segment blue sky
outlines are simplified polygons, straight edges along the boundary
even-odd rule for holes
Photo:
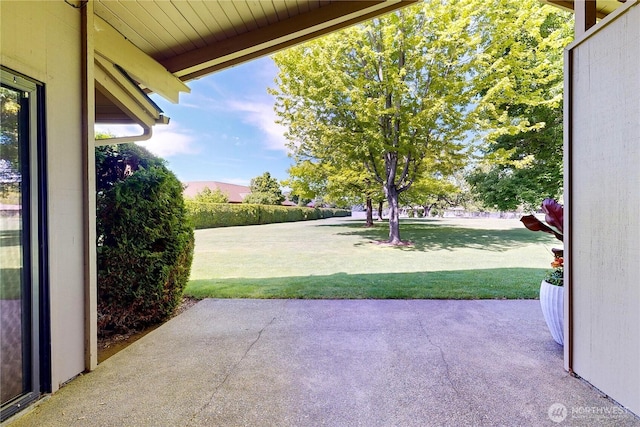
[[[190,94],[180,93],[180,104],[173,104],[158,95],[151,95],[152,98],[170,119],[170,125],[154,125],[153,137],[142,145],[168,162],[168,167],[183,181],[217,181],[245,185],[249,184],[250,179],[267,171],[278,180],[286,179],[291,160],[287,155],[286,140],[283,135],[285,129],[275,123],[274,98],[267,93],[267,88],[275,86],[274,80],[278,69],[269,57],[258,59],[187,83],[191,90]],[[116,135],[121,133],[113,127],[103,126]]]

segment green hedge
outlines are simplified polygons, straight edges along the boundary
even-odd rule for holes
[[[271,205],[203,203],[187,199],[185,202],[190,218],[196,229],[214,228],[231,226],[252,225],[310,220],[334,217],[343,217],[352,215],[349,210],[341,209],[294,207]]]

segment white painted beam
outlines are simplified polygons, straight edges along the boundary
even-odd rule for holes
[[[180,92],[190,93],[190,88],[160,64],[129,41],[110,25],[99,17],[94,16],[94,33],[95,51],[111,62],[120,66],[139,83],[150,90],[159,94],[174,103],[178,103]]]
[[[132,89],[122,85],[115,74],[108,67],[113,65],[103,60],[101,61],[97,55],[94,70],[96,88],[124,113],[141,126],[148,128],[152,127],[160,117],[160,112],[151,110],[149,102],[141,103],[134,96]],[[133,87],[133,82],[129,84]]]

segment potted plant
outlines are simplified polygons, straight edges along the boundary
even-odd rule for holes
[[[540,301],[543,314],[545,320],[553,338],[558,344],[563,345],[564,341],[564,286],[563,288],[564,269],[563,249],[553,248],[554,261],[550,264],[554,269],[546,275],[545,279],[541,282],[540,295]],[[547,198],[542,203],[542,210],[545,214],[545,218],[546,224],[533,215],[522,216],[521,220],[528,230],[546,232],[554,235],[558,240],[563,241],[563,206],[553,199]]]

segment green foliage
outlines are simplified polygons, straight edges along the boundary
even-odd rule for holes
[[[563,120],[561,108],[552,108],[541,106],[529,109],[529,122],[543,127],[513,135],[499,136],[495,142],[488,142],[484,148],[484,160],[467,178],[473,190],[486,206],[504,210],[512,210],[522,206],[529,208],[538,204],[540,200],[546,197],[559,198],[563,187],[563,138],[562,134]]]
[[[479,125],[484,131],[483,142],[480,148],[483,155],[481,162],[468,178],[473,190],[487,207],[505,210],[534,206],[543,197],[558,197],[562,191],[562,142],[563,48],[573,40],[572,15],[553,7],[541,6],[537,0],[507,1],[496,1],[488,4],[478,21],[478,35],[482,37],[481,53],[475,61],[473,81],[479,96],[478,109]]]
[[[290,192],[287,199],[294,203],[298,206],[305,206],[309,204],[312,200],[312,199],[301,196],[301,195]]]
[[[259,205],[240,204],[242,205],[232,204],[198,203],[190,200],[186,200],[185,204],[189,213],[189,216],[196,229],[246,225],[258,224],[259,212]]]
[[[275,178],[272,178],[269,172],[265,172],[263,175],[253,178],[250,183],[251,193],[243,199],[243,203],[251,204],[280,205],[285,199],[278,182]]]
[[[0,179],[2,183],[0,187],[0,202],[10,204],[21,204],[20,196],[21,192],[20,184],[22,177],[22,173],[20,163],[20,145],[18,140],[19,132],[19,125],[18,120],[20,109],[18,92],[0,86],[0,123],[2,124],[0,138]]]
[[[291,187],[293,193],[309,200],[313,200],[318,204],[326,203],[336,206],[352,206],[366,202],[367,198],[372,199],[384,199],[384,194],[382,190],[382,186],[369,176],[363,168],[357,169],[346,164],[339,165],[333,162],[305,160],[300,159],[296,164],[292,165],[288,171],[290,178],[284,183]]]
[[[473,64],[473,84],[478,94],[478,114],[482,126],[487,133],[484,139],[494,142],[500,135],[512,135],[544,127],[544,123],[529,120],[533,108],[543,106],[553,109],[559,108],[562,104],[563,78],[563,49],[573,38],[572,15],[553,7],[540,5],[539,0],[521,0],[515,1],[492,0],[484,1],[482,11],[477,15],[476,32],[480,40],[479,48]]]
[[[351,215],[350,211],[341,209],[294,207],[258,204],[227,204],[201,203],[187,200],[186,204],[191,220],[197,229],[276,223],[310,220]]]
[[[242,202],[242,203],[247,204],[274,205],[280,205],[285,198],[276,195],[272,193],[258,192],[252,192],[246,195]]]
[[[214,192],[208,187],[206,187],[194,197],[194,201],[201,203],[229,203],[228,195],[224,193],[219,189],[217,187]]]
[[[193,228],[188,220],[182,196],[182,185],[172,172],[167,169],[163,161],[134,143],[96,148],[98,268],[98,327],[101,334],[139,329],[167,319],[181,300],[183,291],[189,277],[194,245]]]
[[[447,2],[434,1],[421,3],[375,19],[366,23],[277,54],[274,58],[280,70],[277,89],[272,91],[277,97],[277,112],[287,129],[296,164],[309,160],[320,167],[329,190],[332,180],[352,196],[359,195],[362,201],[375,198],[383,189],[390,209],[390,243],[400,242],[398,223],[398,195],[409,189],[416,178],[432,165],[443,165],[463,158],[460,152],[465,131],[471,127],[469,105],[472,101],[468,83],[471,67],[469,59],[475,51],[477,40],[472,34],[473,14],[478,8],[464,2],[458,3],[453,7]]]
[[[304,160],[298,162],[290,167],[288,171],[290,178],[285,181],[284,185],[290,187],[292,195],[300,199],[309,200],[323,200],[328,192],[327,185],[327,173],[323,170],[325,165],[309,160]]]
[[[439,207],[443,209],[457,205],[460,190],[451,180],[443,177],[423,177],[416,181],[408,191],[402,194],[401,200],[407,205],[412,206],[422,206],[426,214],[434,207]]]
[[[395,230],[398,196],[423,179],[431,180],[446,177],[463,167],[469,153],[461,149],[472,134],[481,135],[490,164],[491,153],[509,162],[508,168],[546,175],[532,192],[538,194],[558,182],[557,164],[532,147],[523,147],[516,154],[513,147],[491,147],[499,138],[524,133],[538,137],[534,132],[549,128],[549,134],[558,133],[551,126],[557,121],[536,117],[545,108],[556,113],[562,102],[562,49],[572,39],[571,15],[550,7],[540,5],[538,0],[458,0],[453,8],[448,1],[432,0],[423,2],[364,24],[277,54],[273,57],[280,70],[275,91],[278,115],[287,127],[296,166],[289,173],[308,190],[318,188],[330,193],[332,181],[352,197],[371,198],[363,192],[384,190],[390,209],[390,241],[399,240],[399,231]],[[422,195],[422,199],[441,197],[442,190]],[[539,154],[543,172],[531,159]],[[297,167],[306,161],[315,167]],[[511,139],[512,145],[523,138]],[[557,147],[555,138],[551,147]]]
[[[555,286],[563,286],[564,282],[564,275],[563,268],[556,268],[546,273],[544,280],[551,284]]]

